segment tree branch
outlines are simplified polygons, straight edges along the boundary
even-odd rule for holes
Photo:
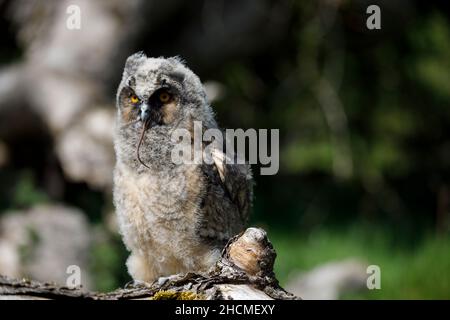
[[[174,275],[169,277],[161,278],[150,284],[140,284],[120,289],[107,293],[87,292],[79,288],[72,289],[49,283],[42,283],[26,279],[18,280],[0,276],[0,299],[83,299],[106,300],[139,299],[153,299],[160,300],[169,299],[192,300],[241,299],[299,299],[280,287],[274,274],[273,269],[276,253],[264,230],[256,228],[248,228],[245,232],[230,239],[222,253],[222,257],[208,273],[203,275],[192,273]]]

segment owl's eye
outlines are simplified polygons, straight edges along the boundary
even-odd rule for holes
[[[131,103],[133,104],[137,104],[139,101],[139,99],[136,95],[132,95],[130,98]]]
[[[170,93],[169,93],[165,91],[164,91],[159,94],[159,99],[162,103],[166,103],[170,101],[171,97]]]

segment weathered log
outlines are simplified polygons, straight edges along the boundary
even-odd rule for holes
[[[135,299],[153,299],[157,300],[168,299],[190,300],[243,299],[299,299],[280,287],[273,271],[276,253],[264,230],[257,228],[248,228],[245,232],[230,239],[222,253],[222,257],[207,274],[198,274],[192,273],[175,275],[161,278],[150,284],[146,283],[136,284],[107,293],[88,292],[80,288],[61,287],[51,283],[42,283],[26,279],[18,280],[0,276],[0,299],[83,299],[106,300]]]

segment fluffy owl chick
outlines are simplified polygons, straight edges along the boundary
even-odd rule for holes
[[[200,121],[203,130],[217,127],[213,112],[207,100],[204,89],[198,77],[177,58],[148,58],[141,52],[127,58],[122,79],[117,92],[117,115],[114,142],[117,162],[114,172],[114,200],[121,234],[127,248],[131,253],[127,261],[128,271],[134,280],[152,282],[158,277],[187,272],[205,272],[220,256],[221,250],[228,239],[243,230],[247,219],[251,200],[251,173],[248,165],[226,164],[224,154],[214,148],[211,154],[213,162],[193,164],[181,163],[172,160],[172,150],[178,142],[171,137],[176,128],[193,132],[194,122]],[[194,142],[188,139],[189,149]]]

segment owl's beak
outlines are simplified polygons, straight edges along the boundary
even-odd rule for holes
[[[150,116],[150,113],[149,106],[145,103],[141,105],[140,111],[140,118],[143,123],[146,123]]]

